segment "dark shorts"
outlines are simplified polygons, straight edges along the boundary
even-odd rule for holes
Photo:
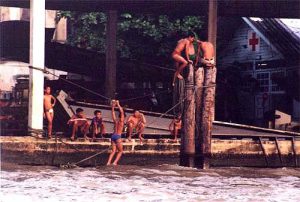
[[[114,133],[111,137],[111,141],[115,142],[116,143],[118,139],[121,139],[121,135],[115,134]]]

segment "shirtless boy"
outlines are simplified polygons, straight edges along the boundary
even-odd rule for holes
[[[202,66],[207,68],[211,68],[215,67],[215,65],[214,48],[213,44],[207,41],[204,41],[204,37],[203,39],[197,41],[199,45],[199,49],[201,50],[201,57],[200,61]]]
[[[46,119],[47,117],[48,125],[48,137],[51,138],[52,138],[52,127],[53,123],[54,113],[53,107],[54,107],[56,103],[56,99],[55,97],[51,95],[51,88],[48,86],[47,85],[44,91],[44,96],[43,100],[44,104],[44,112]]]
[[[120,106],[119,101],[115,100],[112,100],[111,107],[112,105],[112,110],[111,108],[112,113],[112,117],[114,124],[114,131],[112,135],[111,140],[112,151],[110,155],[108,160],[107,165],[110,165],[113,158],[116,152],[117,149],[118,151],[116,157],[113,163],[113,165],[117,165],[121,157],[123,152],[123,148],[121,136],[123,129],[125,116],[123,108]],[[117,106],[119,110],[119,119],[116,118],[115,111],[115,106]]]
[[[92,119],[91,124],[93,136],[93,141],[95,141],[97,135],[101,135],[102,139],[103,138],[103,134],[105,134],[105,128],[102,117],[102,114],[100,110],[95,110],[94,113],[95,117]]]
[[[140,140],[140,144],[142,144],[142,139],[143,141],[142,134],[143,134],[146,122],[146,120],[144,114],[138,111],[139,110],[134,110],[134,111],[133,115],[130,115],[127,121],[128,133],[128,140],[131,141],[131,139],[132,133],[134,128],[138,134]]]
[[[188,63],[194,63],[192,62],[196,60],[196,54],[197,48],[195,48],[193,43],[195,38],[195,34],[193,32],[189,32],[187,38],[182,39],[178,41],[177,45],[172,54],[172,58],[175,60],[177,69],[174,75],[173,80],[173,85],[174,87],[176,78],[180,79],[184,79],[183,78],[181,74],[182,70],[186,67]],[[185,51],[184,52],[184,53],[181,52]]]
[[[177,141],[177,138],[179,131],[182,127],[182,124],[181,115],[177,115],[172,121],[169,126],[169,129],[172,135],[174,135],[174,141],[178,142]]]
[[[71,117],[71,118],[67,123],[68,125],[72,127],[72,129],[71,140],[74,141],[75,139],[75,135],[78,130],[79,128],[84,135],[84,138],[87,140],[89,140],[89,137],[88,139],[87,134],[89,130],[89,126],[90,126],[82,108],[77,108],[76,110],[76,114]]]

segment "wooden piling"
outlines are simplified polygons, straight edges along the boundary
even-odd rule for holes
[[[177,80],[173,89],[173,106],[176,105],[178,105],[173,111],[174,114],[183,114],[184,110],[184,101],[183,103],[185,93],[184,92],[185,81],[183,80]],[[178,106],[179,101],[180,103]]]
[[[185,80],[185,96],[186,98],[184,104],[183,125],[183,133],[181,136],[181,144],[180,161],[180,165],[182,166],[193,167],[195,166],[194,160],[195,152],[195,103],[194,82],[194,68],[192,64],[189,64],[187,68],[188,68],[188,75],[186,79]]]
[[[116,87],[116,75],[117,55],[117,22],[118,18],[117,11],[113,10],[109,10],[107,14],[108,17],[106,35],[106,64],[105,73],[106,71],[105,78],[105,95],[110,98],[114,98],[115,97]]]
[[[197,167],[204,169],[209,169],[209,161],[211,157],[211,147],[212,127],[212,123],[214,119],[215,115],[215,105],[216,71],[216,67],[206,67],[202,76],[202,79],[204,74],[204,88],[198,90],[197,94],[198,94],[196,103],[197,107],[196,119],[197,121],[197,128],[201,127],[196,134],[197,141],[196,142],[197,153],[196,157]],[[210,0],[208,7],[208,41],[212,43],[215,49],[215,59],[216,57],[216,47],[217,25],[217,0]],[[200,81],[201,81],[200,77],[201,75],[199,72],[198,75],[199,84],[195,84],[201,86]]]
[[[216,56],[217,38],[217,28],[218,8],[218,4],[217,0],[209,0],[208,11],[208,35],[207,37],[209,42],[213,44],[214,48],[215,56],[215,60],[216,62],[217,54]],[[216,120],[215,119],[215,106],[212,107],[212,121]],[[214,77],[217,75],[213,75]],[[214,103],[212,104],[214,105]]]
[[[211,157],[211,146],[212,128],[212,124],[214,116],[215,96],[216,73],[217,71],[215,67],[211,67],[213,68],[205,68],[204,73],[204,79],[203,98],[201,120],[200,138],[201,140],[200,142],[202,150],[200,150],[202,156],[199,163],[199,167],[203,169],[208,169],[209,167],[209,160]]]
[[[203,107],[202,109],[203,99],[203,95],[204,69],[202,68],[198,68],[195,72],[195,121],[195,166],[198,167],[202,167],[203,157],[203,145],[204,141],[203,137],[204,137],[201,132],[202,117]]]

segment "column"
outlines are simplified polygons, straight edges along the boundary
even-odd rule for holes
[[[45,0],[30,0],[30,66],[40,69],[44,69],[45,37]],[[29,84],[29,98],[28,125],[29,129],[32,129],[40,132],[43,128],[43,114],[44,76],[43,72],[39,70],[34,69],[30,69]]]

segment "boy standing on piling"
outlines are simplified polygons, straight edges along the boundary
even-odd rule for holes
[[[54,115],[54,111],[53,109],[56,103],[56,99],[55,97],[51,95],[51,88],[48,86],[47,85],[44,91],[44,99],[43,97],[44,105],[44,114],[48,122],[48,138],[52,138],[52,126]]]
[[[111,107],[112,105],[112,110],[111,108],[112,113],[112,117],[114,124],[114,131],[112,135],[111,140],[112,151],[110,155],[108,160],[107,165],[111,165],[111,162],[117,150],[118,150],[116,157],[113,163],[113,165],[117,165],[117,164],[121,157],[123,152],[123,148],[121,136],[123,129],[125,116],[123,108],[120,105],[118,100],[112,100]],[[117,120],[115,113],[115,106],[117,106],[119,110],[119,117]]]

